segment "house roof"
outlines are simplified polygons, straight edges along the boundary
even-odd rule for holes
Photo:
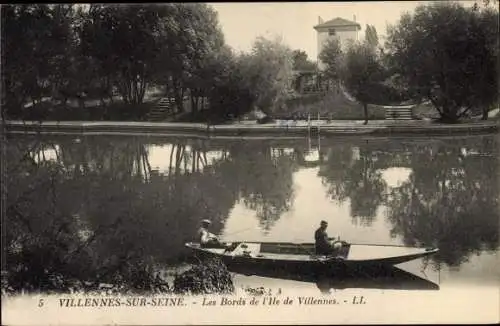
[[[315,26],[314,25],[314,29],[325,28],[331,27],[356,26],[358,30],[362,28],[361,27],[357,22],[351,21],[338,17],[336,18],[335,18]]]

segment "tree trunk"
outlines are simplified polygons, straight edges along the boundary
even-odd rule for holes
[[[196,151],[196,172],[200,173],[200,162],[201,158],[200,151]]]
[[[482,118],[480,119],[485,120],[489,119],[488,118],[488,115],[489,111],[487,107],[485,107],[487,106],[483,107],[482,114]]]
[[[176,145],[174,144],[172,144],[170,155],[169,168],[169,176],[170,176],[172,172],[173,162],[174,150],[176,147]]]
[[[197,151],[193,150],[191,151],[192,155],[192,162],[191,173],[193,173],[194,175],[196,168],[196,163]]]
[[[173,80],[173,84],[174,96],[177,108],[178,113],[180,113],[184,112],[183,99],[183,93],[176,80]]]
[[[144,99],[146,91],[148,85],[145,79],[143,77],[142,81],[139,96],[140,94],[140,98],[141,104],[144,100]]]
[[[181,166],[182,159],[184,154],[185,146],[183,145],[178,145],[177,151],[176,154],[176,161],[175,165],[176,175],[179,175],[180,170]]]
[[[132,82],[132,101],[134,104],[138,104],[139,102],[139,82],[135,77],[134,80]]]
[[[102,107],[105,107],[106,105],[106,103],[104,97],[104,91],[99,92],[101,93],[100,96],[100,102]]]
[[[458,108],[448,107],[450,106],[445,106],[443,109],[444,117],[443,115],[444,121],[445,122],[450,123],[454,123],[458,121],[459,116],[458,115]]]
[[[197,112],[197,109],[195,100],[195,96],[191,90],[190,98],[191,100],[191,114],[193,114]]]
[[[169,81],[167,79],[167,81],[164,86],[165,86],[165,90],[164,93],[165,91],[164,95],[167,97],[170,97],[171,96],[170,91]]]
[[[180,89],[180,103],[182,110],[183,112],[184,110],[184,101],[185,89],[181,84]]]
[[[85,100],[82,95],[76,95],[79,97],[77,97],[80,109],[84,110],[85,108]]]
[[[364,116],[365,118],[364,125],[367,125],[368,123],[368,107],[367,103],[363,103]]]

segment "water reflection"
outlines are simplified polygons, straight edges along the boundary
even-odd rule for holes
[[[274,241],[285,240],[295,230],[293,225],[280,223],[283,216],[291,216],[296,224],[315,226],[316,221],[306,211],[302,217],[297,199],[318,179],[324,187],[323,198],[311,197],[315,204],[328,211],[331,204],[348,205],[348,218],[356,233],[366,236],[365,242],[375,242],[376,237],[398,244],[438,246],[442,252],[431,260],[437,266],[442,263],[455,268],[467,262],[471,255],[498,249],[498,138],[493,136],[431,141],[398,140],[394,141],[322,140],[321,146],[305,142],[231,141],[188,139],[159,139],[140,137],[107,137],[83,136],[77,139],[70,137],[54,137],[40,138],[18,137],[9,139],[6,156],[7,170],[7,218],[6,247],[9,269],[17,273],[20,283],[44,283],[54,272],[80,279],[96,273],[113,277],[127,264],[145,262],[150,265],[170,264],[184,257],[183,243],[192,238],[201,218],[213,219],[213,231],[217,233],[229,226],[243,224],[240,213],[244,207],[255,218],[264,238],[275,236]],[[340,218],[334,226],[348,233]],[[398,171],[399,179],[394,181],[394,171]]]
[[[292,175],[297,169],[293,153],[285,152],[283,148],[273,148],[269,144],[249,143],[242,143],[228,148],[229,159],[219,166],[224,175],[223,182],[236,190],[240,198],[248,208],[255,211],[261,227],[264,231],[269,231],[282,214],[290,209],[294,198],[294,193]]]
[[[458,140],[448,143],[440,143],[418,146],[411,157],[412,172],[408,180],[399,187],[392,190],[387,200],[388,218],[392,225],[391,234],[403,236],[406,245],[432,245],[440,248],[441,252],[436,259],[452,266],[458,266],[473,254],[478,254],[484,250],[496,250],[498,246],[498,230],[499,226],[498,211],[498,160],[491,141],[484,139],[481,147],[465,140]]]
[[[329,293],[332,291],[337,290],[361,288],[366,289],[399,290],[439,290],[439,285],[427,279],[425,279],[396,267],[385,269],[372,270],[359,268],[330,275],[318,275],[310,271],[298,269],[294,270],[275,268],[253,268],[250,266],[238,267],[234,266],[229,269],[233,272],[249,276],[252,275],[263,277],[302,282],[312,283],[323,293]]]
[[[377,209],[383,202],[385,190],[387,186],[382,177],[382,171],[376,163],[377,157],[370,146],[358,147],[353,147],[348,144],[336,144],[328,149],[328,158],[325,164],[322,164],[319,171],[319,175],[328,187],[328,192],[333,200],[342,201],[349,199],[351,210],[351,214],[354,223],[359,223],[366,226],[370,226],[376,216]]]

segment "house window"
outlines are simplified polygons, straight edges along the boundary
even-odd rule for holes
[[[329,36],[336,35],[335,29],[329,29],[328,34],[329,32]]]

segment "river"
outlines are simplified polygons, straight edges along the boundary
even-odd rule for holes
[[[71,266],[79,266],[77,276],[89,275],[124,260],[131,263],[147,262],[163,270],[174,270],[185,262],[189,254],[183,247],[183,243],[192,239],[202,218],[213,220],[212,230],[226,240],[311,241],[321,219],[329,222],[328,233],[356,243],[432,246],[438,247],[440,252],[428,260],[417,260],[399,265],[403,275],[392,280],[359,279],[337,280],[320,284],[276,277],[234,274],[236,288],[259,287],[285,293],[293,290],[311,294],[336,293],[370,296],[388,292],[407,296],[407,289],[419,294],[412,298],[439,298],[448,300],[461,291],[490,304],[498,307],[499,193],[498,135],[445,138],[303,138],[292,140],[257,140],[73,135],[69,136],[9,136],[5,152],[8,180],[6,202],[24,217],[25,221],[8,217],[6,243],[12,264],[22,265],[28,258],[19,254],[28,243],[39,242],[37,256],[43,257],[45,250],[58,250],[76,253]],[[55,248],[50,239],[58,239],[66,248]],[[39,270],[47,269],[48,262],[40,257]]]

